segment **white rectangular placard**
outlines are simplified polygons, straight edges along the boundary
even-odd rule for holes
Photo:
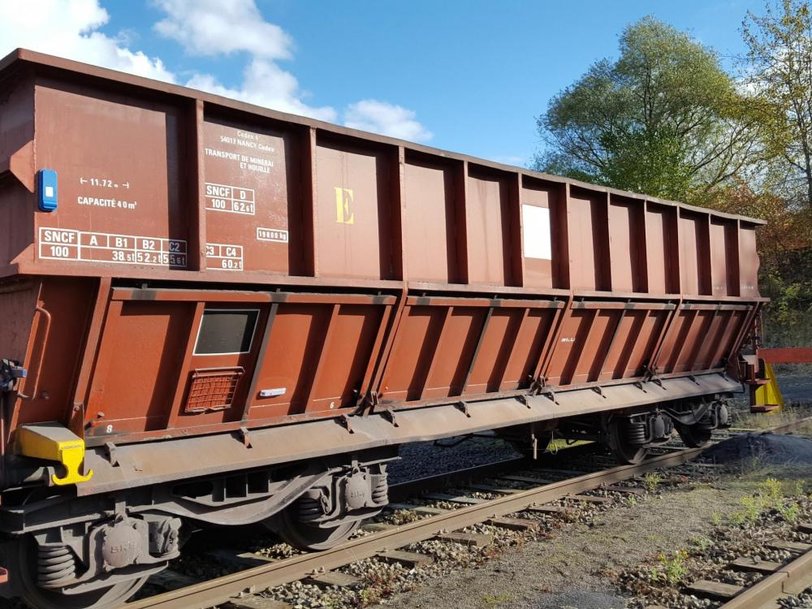
[[[528,258],[551,260],[552,256],[550,213],[548,208],[523,203],[522,208],[523,236],[524,256]]]

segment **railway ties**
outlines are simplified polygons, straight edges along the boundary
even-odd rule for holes
[[[246,607],[246,591],[257,593],[291,582],[304,579],[320,573],[329,573],[341,567],[366,558],[382,558],[420,561],[415,556],[399,554],[414,544],[430,539],[472,547],[484,547],[493,541],[486,535],[467,532],[467,527],[490,521],[492,526],[504,529],[528,529],[538,525],[539,518],[557,517],[567,513],[567,507],[549,504],[566,498],[589,505],[606,502],[586,494],[655,469],[682,464],[700,453],[700,449],[684,449],[650,459],[640,465],[617,466],[603,471],[593,471],[545,484],[549,472],[537,475],[540,479],[538,485],[528,487],[528,483],[513,481],[517,492],[501,493],[486,493],[490,498],[468,503],[441,503],[449,508],[407,504],[411,509],[423,511],[404,524],[376,527],[376,532],[367,532],[339,547],[316,553],[302,554],[264,564],[129,603],[126,609],[191,609],[216,606],[234,600],[241,607]],[[456,499],[462,499],[465,494],[448,492]],[[493,483],[498,484],[498,476],[494,476]],[[525,518],[514,517],[524,512]],[[408,507],[396,504],[396,508]],[[483,493],[474,489],[473,493]]]
[[[354,571],[346,566],[362,560],[387,561],[408,570],[428,561],[420,551],[422,542],[458,544],[471,549],[484,549],[505,534],[498,531],[512,528],[525,529],[519,536],[549,519],[567,518],[576,504],[599,507],[612,501],[595,493],[632,497],[645,493],[643,475],[647,472],[686,463],[701,453],[701,449],[677,449],[651,458],[636,466],[617,466],[595,472],[595,466],[599,459],[581,459],[591,471],[575,471],[577,458],[568,459],[569,477],[549,467],[534,468],[527,462],[516,461],[502,468],[496,467],[461,476],[465,483],[454,482],[446,475],[444,481],[424,479],[428,492],[421,498],[416,494],[414,482],[409,495],[394,485],[392,495],[398,497],[378,520],[365,526],[358,537],[339,547],[317,553],[301,554],[255,566],[128,604],[127,609],[193,609],[231,603],[240,609],[266,609],[254,596],[296,580],[327,587],[347,586],[356,587],[363,584],[344,576]],[[758,563],[753,565],[768,578],[781,573],[788,565],[771,572],[772,565]],[[756,605],[733,605],[742,609],[755,609]],[[625,482],[637,478],[637,485]],[[274,609],[284,605],[268,605]]]
[[[781,602],[797,596],[812,586],[812,543],[777,540],[767,545],[768,548],[785,551],[791,554],[789,561],[781,562],[760,560],[744,557],[734,560],[728,565],[728,569],[755,573],[764,576],[749,587],[739,586],[713,580],[699,580],[687,586],[687,592],[696,595],[724,602],[719,609],[779,609],[784,606]],[[796,531],[812,535],[812,523],[801,523],[796,527]]]

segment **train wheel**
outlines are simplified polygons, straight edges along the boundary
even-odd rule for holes
[[[114,609],[119,607],[132,597],[147,581],[147,577],[142,577],[120,582],[108,587],[93,591],[79,594],[65,594],[55,591],[42,588],[36,583],[39,571],[44,568],[57,569],[59,565],[45,566],[38,564],[36,544],[34,540],[29,538],[23,538],[18,542],[17,547],[18,564],[20,569],[19,576],[19,582],[23,590],[22,595],[23,600],[30,606],[36,609]]]
[[[361,520],[345,521],[333,527],[323,528],[303,522],[297,518],[294,509],[289,508],[282,511],[278,516],[279,520],[273,527],[284,540],[292,546],[307,550],[318,551],[330,549],[339,545],[347,540],[360,526]]]
[[[615,418],[609,425],[609,445],[619,462],[625,464],[636,465],[641,463],[648,454],[648,450],[645,446],[635,443],[629,441],[629,434],[625,432],[623,424],[623,419]]]
[[[687,426],[680,425],[676,428],[683,442],[689,447],[694,448],[703,447],[709,443],[712,435],[712,429],[706,425],[698,424]]]

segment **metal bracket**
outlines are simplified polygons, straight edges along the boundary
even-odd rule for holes
[[[112,467],[116,467],[120,466],[117,454],[117,449],[116,445],[112,442],[106,442],[105,446],[107,457]]]
[[[380,394],[374,391],[369,391],[361,397],[358,397],[360,394],[358,390],[353,390],[353,392],[356,396],[356,406],[353,413],[354,415],[359,416],[363,415],[366,413],[371,413],[378,404],[379,404]]]
[[[251,443],[249,430],[245,427],[240,427],[239,430],[240,438],[242,441],[245,448],[252,448],[252,443]]]
[[[555,391],[551,388],[550,388],[545,391],[541,392],[540,396],[541,395],[542,395],[552,401],[554,404],[559,405],[559,402],[557,401]]]
[[[541,375],[539,378],[533,378],[532,375],[528,375],[531,380],[530,388],[529,386],[528,391],[530,395],[539,395],[546,386],[547,378]]]
[[[381,411],[381,415],[387,420],[395,427],[399,427],[399,423],[397,421],[395,413],[390,407],[386,409]]]
[[[464,401],[460,401],[455,404],[455,405],[460,411],[464,413],[466,417],[471,418],[472,415],[470,414],[467,403]]]
[[[337,420],[340,425],[346,428],[348,432],[352,434],[355,433],[352,427],[350,419],[346,414],[342,414]]]
[[[607,397],[603,392],[602,388],[599,386],[595,386],[591,388],[593,389],[592,390],[603,398],[607,400]]]
[[[0,391],[9,392],[15,389],[18,380],[27,377],[27,369],[23,368],[20,363],[14,360],[4,359],[0,362]]]
[[[528,396],[524,395],[519,395],[515,397],[519,402],[523,404],[526,408],[531,409],[532,407],[528,398]]]
[[[642,382],[638,381],[636,382],[634,382],[633,385],[634,386],[639,389],[645,393],[647,393],[647,391],[644,387]]]

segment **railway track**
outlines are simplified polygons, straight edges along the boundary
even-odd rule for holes
[[[758,561],[744,558],[733,562],[729,567],[740,570],[764,574],[763,578],[746,588],[712,580],[701,580],[688,585],[688,591],[705,596],[720,599],[724,602],[719,609],[779,609],[786,606],[781,602],[796,598],[805,590],[812,587],[812,545],[799,542],[775,540],[773,547],[789,552],[794,555],[793,559],[785,564],[768,561]],[[812,523],[800,523],[796,529],[812,535]],[[807,604],[794,606],[810,606]]]
[[[812,587],[812,522],[798,522],[791,530],[776,536],[766,543],[757,556],[742,556],[727,563],[714,577],[692,581],[682,588],[683,595],[709,599],[717,602],[716,609],[779,609],[795,607],[812,607],[809,600],[802,601],[799,596]],[[812,422],[812,417],[808,416],[791,422],[780,424],[764,430],[735,430],[732,434],[749,432],[786,434]],[[735,573],[749,581],[744,585],[730,583],[729,575]],[[658,605],[648,605],[645,609],[664,609]]]
[[[261,564],[208,580],[192,582],[182,587],[128,603],[124,609],[196,609],[229,603],[234,606],[248,608],[266,608],[286,607],[258,595],[263,591],[306,578],[329,582],[336,569],[367,558],[380,557],[415,564],[421,563],[420,556],[398,550],[408,545],[435,538],[464,543],[477,543],[476,535],[453,533],[484,521],[502,527],[520,527],[521,521],[506,516],[523,512],[552,513],[556,509],[544,506],[566,497],[598,502],[601,498],[590,498],[586,493],[624,481],[657,469],[673,467],[694,460],[704,449],[677,448],[650,458],[638,465],[615,466],[585,473],[544,469],[527,476],[505,474],[503,480],[509,481],[507,486],[470,482],[485,479],[499,480],[505,472],[529,469],[528,460],[514,459],[461,471],[438,475],[392,486],[393,510],[414,510],[421,519],[396,526],[379,523],[371,526],[365,535],[334,549],[276,560],[252,555],[253,562]],[[402,503],[422,491],[425,497],[444,507]],[[807,418],[769,430],[784,433],[812,420]],[[590,445],[582,445],[567,450],[573,458],[589,455]],[[466,488],[465,494],[431,493],[453,484]],[[790,566],[779,567],[770,581],[777,581]],[[738,609],[757,609],[762,605],[741,604],[729,606]],[[792,568],[792,574],[804,565],[812,568],[812,556],[807,556],[806,562]],[[603,457],[592,456],[593,466],[602,462]],[[565,478],[551,481],[557,475]]]
[[[620,466],[546,483],[541,478],[536,486],[522,490],[505,488],[503,492],[490,490],[500,496],[489,500],[469,499],[471,504],[457,509],[441,510],[418,521],[377,531],[333,549],[269,562],[265,564],[126,604],[126,609],[189,609],[209,607],[231,601],[245,602],[239,598],[247,592],[254,593],[320,573],[324,573],[359,560],[394,551],[406,545],[425,540],[486,521],[510,526],[511,520],[499,520],[507,515],[527,510],[543,509],[543,505],[568,496],[575,496],[640,475],[653,470],[682,464],[696,457],[702,449],[678,449],[652,458],[639,465]],[[438,495],[439,499],[453,503],[466,498]]]

